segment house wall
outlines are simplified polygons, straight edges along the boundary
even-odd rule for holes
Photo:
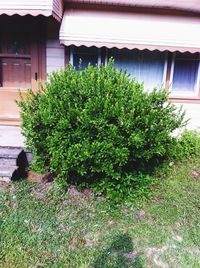
[[[47,27],[46,46],[46,70],[47,74],[51,74],[54,70],[55,71],[59,70],[65,66],[65,47],[62,45],[60,45],[59,38],[59,23],[50,19],[47,22]]]
[[[65,52],[64,47],[61,46],[58,40],[54,39],[47,39],[46,46],[46,71],[48,75],[54,71],[59,70],[65,66]]]
[[[189,120],[188,124],[187,129],[200,131],[200,103],[176,103],[174,104],[178,107],[181,107],[181,105],[186,112],[186,118],[189,119]]]
[[[61,18],[62,20],[63,10],[64,5],[62,0],[53,0],[53,14],[56,18],[57,15],[59,21]]]

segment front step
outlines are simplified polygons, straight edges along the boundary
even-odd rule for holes
[[[17,159],[20,154],[22,153],[23,149],[18,147],[0,147],[0,159],[6,158],[7,159]]]
[[[7,181],[19,179],[19,178],[24,176],[25,174],[26,167],[28,166],[28,161],[27,163],[26,155],[23,149],[24,148],[14,147],[0,147],[0,181]]]
[[[17,166],[17,159],[13,158],[0,158],[0,170],[1,172],[1,167],[8,166]]]
[[[10,181],[11,179],[15,180],[20,178],[20,175],[19,170],[17,166],[3,166],[1,167],[0,168],[0,178],[1,178],[0,180],[3,181]]]

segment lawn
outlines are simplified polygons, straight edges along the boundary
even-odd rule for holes
[[[102,197],[95,197],[87,193],[83,196],[76,193],[70,195],[62,192],[52,183],[35,183],[24,180],[7,185],[1,185],[0,192],[0,267],[30,268],[55,267],[78,267],[82,268],[91,267],[101,268],[116,267],[161,267],[165,268],[178,267],[200,267],[200,162],[198,158],[194,158],[177,165],[173,165],[166,175],[163,171],[162,176],[158,176],[152,190],[152,196],[149,200],[138,198],[131,204],[114,205]]]

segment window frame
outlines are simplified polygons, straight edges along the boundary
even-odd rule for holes
[[[198,60],[197,58],[198,64],[198,68],[197,72],[196,81],[194,88],[194,89],[192,92],[188,91],[178,91],[180,92],[174,91],[173,93],[173,81],[175,66],[175,62],[177,53],[175,51],[172,56],[172,60],[170,68],[170,77],[169,82],[170,98],[190,99],[193,98],[200,98],[200,53],[198,53]]]

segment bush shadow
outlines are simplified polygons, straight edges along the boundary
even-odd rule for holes
[[[100,253],[96,260],[90,265],[90,268],[128,268],[132,267],[137,268],[143,268],[144,266],[144,260],[142,254],[142,253],[136,251],[133,244],[132,240],[129,234],[125,233],[126,234],[121,234],[114,237],[113,241],[106,249],[101,252]]]

